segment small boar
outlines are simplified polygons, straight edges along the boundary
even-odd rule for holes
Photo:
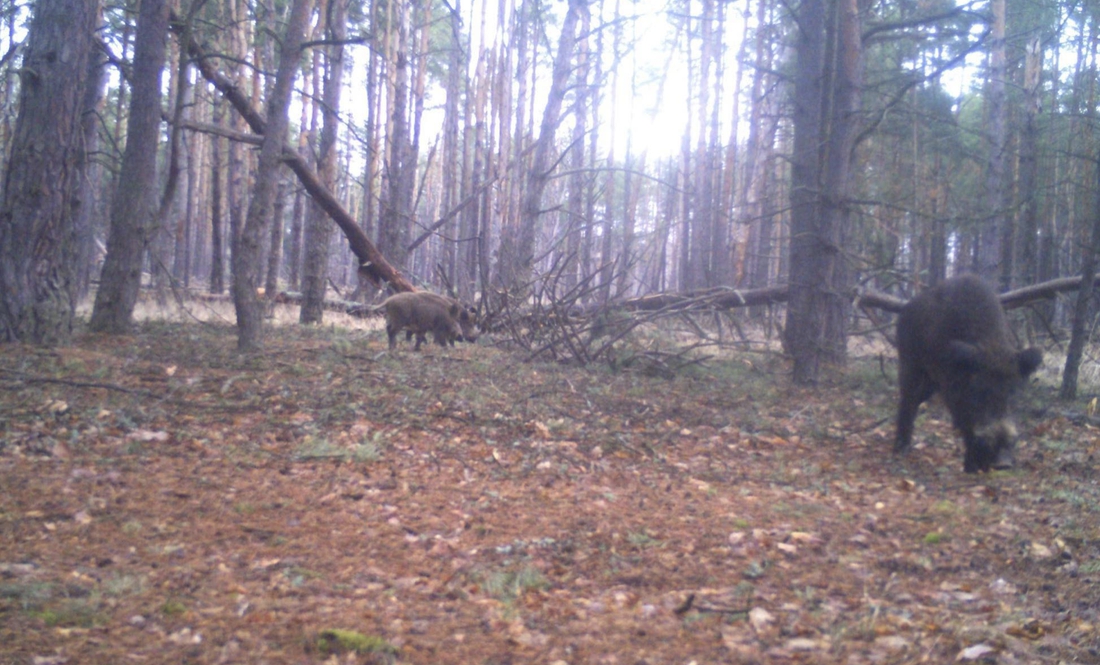
[[[895,453],[905,452],[910,447],[915,419],[920,405],[938,391],[950,411],[955,428],[962,434],[965,445],[964,472],[969,473],[1012,467],[1016,432],[1009,407],[1010,396],[1041,363],[1041,352],[1033,347],[1018,352],[1010,338],[1002,307],[995,292],[975,275],[963,275],[946,281],[919,294],[903,307],[897,321],[900,397],[898,409]]]
[[[448,297],[430,292],[424,291],[418,293],[422,298],[438,302],[449,309],[455,304],[460,308],[456,318],[462,331],[461,335],[449,338],[450,345],[454,346],[455,339],[471,342],[475,342],[478,338],[476,310],[471,307],[463,305],[458,301]],[[406,330],[406,342],[413,336],[413,330]]]
[[[403,329],[411,333],[415,333],[417,338],[414,350],[419,350],[421,343],[426,341],[426,333],[431,331],[437,344],[443,346],[457,338],[463,337],[463,332],[458,320],[463,309],[457,302],[445,303],[439,300],[437,296],[424,292],[402,292],[389,297],[379,305],[377,309],[384,310],[388,340],[390,349],[395,348],[397,334]]]

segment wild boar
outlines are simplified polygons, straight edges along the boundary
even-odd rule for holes
[[[426,332],[432,332],[436,343],[443,347],[450,341],[463,335],[459,320],[462,309],[458,303],[444,303],[426,292],[402,292],[389,297],[376,308],[384,311],[386,322],[386,330],[390,349],[395,348],[397,334],[403,329],[417,336],[414,350],[419,350],[421,343],[426,341]]]
[[[975,275],[963,275],[946,281],[919,294],[902,308],[897,323],[900,398],[898,408],[895,453],[909,450],[918,407],[936,392],[940,393],[965,444],[964,471],[970,473],[997,468],[1010,468],[1013,464],[1016,430],[1009,408],[1009,398],[1042,361],[1041,351],[1032,347],[1018,352],[1012,342],[1000,302],[992,289]]]
[[[478,337],[476,310],[449,297],[426,291],[417,293],[423,298],[438,302],[449,309],[455,304],[460,308],[456,318],[462,331],[461,335],[449,339],[450,344],[454,346],[455,339],[463,340],[469,342],[475,342]],[[412,338],[413,330],[406,330],[406,341]]]

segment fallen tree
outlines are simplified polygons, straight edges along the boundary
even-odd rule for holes
[[[388,283],[395,291],[411,291],[416,290],[410,282],[386,260],[338,200],[322,183],[303,158],[290,145],[283,147],[283,160],[293,172],[311,197],[326,214],[334,221],[344,234],[359,263],[359,272],[378,286]],[[179,37],[187,41],[185,46],[202,76],[216,88],[246,122],[256,135],[264,134],[265,123],[263,118],[233,81],[221,74],[214,66],[211,58],[188,31],[182,30],[180,22],[173,15],[173,28]]]
[[[622,301],[620,305],[623,309],[643,311],[713,308],[722,309],[785,303],[788,297],[787,285],[777,285],[755,289],[744,290],[721,288],[678,294],[665,293],[642,296]],[[1082,278],[1078,276],[1055,279],[1000,294],[1000,300],[1004,309],[1014,309],[1037,301],[1051,298],[1062,292],[1077,290],[1080,286]],[[894,313],[899,313],[908,300],[869,288],[861,287],[852,291],[853,305],[862,308],[873,308]],[[1099,276],[1094,283],[1100,283]]]

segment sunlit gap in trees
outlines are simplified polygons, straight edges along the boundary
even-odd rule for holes
[[[698,90],[689,90],[689,66],[698,67],[700,45],[698,12],[701,4],[658,0],[620,0],[617,20],[615,0],[589,3],[590,23],[587,35],[587,51],[594,55],[602,38],[602,66],[589,62],[588,129],[597,132],[604,156],[612,153],[618,163],[628,154],[656,159],[678,155],[689,129],[688,141],[694,146],[699,132]],[[506,2],[503,7],[494,0],[453,1],[449,4],[461,13],[463,48],[467,50],[467,79],[474,82],[482,59],[498,57],[503,50],[514,47],[514,13],[520,5],[536,13],[543,25],[532,29],[537,36],[536,71],[526,79],[534,83],[528,108],[535,116],[528,118],[537,132],[552,77],[552,63],[568,3],[559,0],[534,3]],[[726,9],[721,65],[710,72],[708,123],[716,89],[721,89],[718,111],[720,137],[730,137],[738,68],[737,55],[747,28],[742,5]],[[353,123],[361,127],[366,117],[367,49],[358,46],[349,50],[353,75],[348,77],[350,102],[346,107]],[[441,80],[428,80],[420,144],[425,151],[443,130],[445,94]],[[576,118],[572,112],[581,87],[571,88],[557,133],[559,145],[567,143]],[[598,125],[592,129],[592,104],[599,103]],[[748,132],[743,115],[738,133],[743,139]],[[715,76],[722,75],[721,87],[716,86]],[[616,53],[616,30],[619,47]]]

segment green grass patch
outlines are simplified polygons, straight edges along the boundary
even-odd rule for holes
[[[527,591],[544,589],[548,587],[549,583],[540,571],[530,566],[525,566],[515,570],[496,572],[488,576],[484,584],[485,589],[488,594],[504,602],[510,602],[520,597]]]
[[[327,629],[320,632],[315,642],[316,649],[323,654],[340,654],[345,653],[372,654],[383,657],[383,662],[391,663],[395,661],[398,649],[382,637],[341,629]]]
[[[940,544],[949,540],[949,536],[941,532],[928,532],[922,539],[924,544],[932,546]]]

